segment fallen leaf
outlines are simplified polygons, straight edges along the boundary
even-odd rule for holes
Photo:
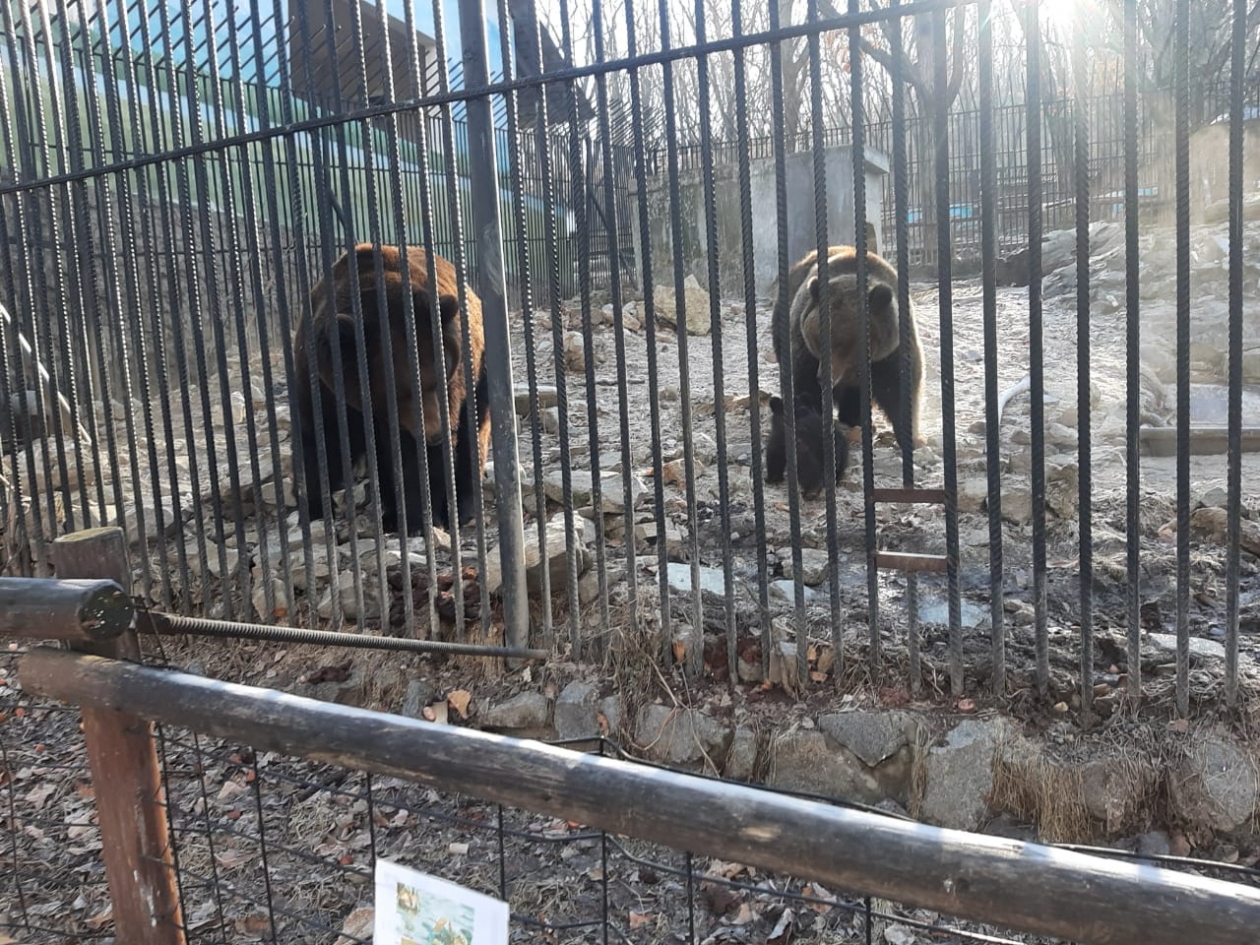
[[[353,941],[369,940],[372,936],[374,921],[374,907],[368,906],[355,909],[344,921],[339,938],[335,941],[334,945],[349,945]]]
[[[785,909],[767,938],[767,945],[784,945],[792,939],[793,925],[796,916],[791,909]]]
[[[226,869],[231,869],[239,866],[251,858],[251,857],[241,850],[231,849],[221,849],[216,851],[215,860],[222,867]]]
[[[471,699],[471,695],[467,690],[459,689],[448,694],[447,699],[448,704],[458,712],[461,719],[468,719],[468,708]]]
[[[704,875],[709,876],[731,879],[739,875],[745,871],[746,867],[742,864],[734,862],[715,859],[710,861],[709,866]]]
[[[25,799],[37,810],[42,809],[50,796],[56,791],[56,785],[48,782],[43,782],[26,794]]]
[[[1169,722],[1166,727],[1170,731],[1183,734],[1189,731],[1189,719],[1177,719]]]
[[[629,926],[631,930],[637,929],[649,924],[653,921],[654,917],[652,913],[630,911],[629,916]]]
[[[255,914],[246,917],[240,923],[246,931],[253,933],[257,933],[265,931],[270,928],[270,920],[267,915]]]

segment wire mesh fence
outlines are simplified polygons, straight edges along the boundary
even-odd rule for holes
[[[258,941],[320,943],[372,941],[371,881],[376,857],[386,858],[504,899],[510,904],[513,941],[681,941],[932,942],[1048,945],[1056,941],[858,895],[710,856],[669,850],[632,836],[614,834],[566,820],[485,802],[472,795],[448,795],[406,780],[295,758],[165,724],[154,733],[162,770],[163,806],[170,825],[171,860],[177,881],[185,942]],[[75,710],[24,693],[14,685],[15,656],[9,653],[0,676],[0,774],[6,831],[0,932],[22,942],[113,941],[110,904],[99,861],[100,833],[94,815],[94,792],[103,789],[86,770]],[[1201,860],[1127,848],[1075,848],[1132,863],[1164,866],[1247,886],[1260,885],[1260,872],[1251,865],[1260,850],[1243,850],[1235,863]],[[562,743],[566,747],[641,763],[604,738]],[[1028,837],[1031,830],[1000,820],[991,827],[999,836]],[[166,661],[155,651],[146,661],[159,666]],[[1116,903],[1117,921],[1123,921],[1124,903]]]

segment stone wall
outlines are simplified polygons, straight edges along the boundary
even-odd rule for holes
[[[576,739],[610,734],[635,754],[673,767],[870,805],[943,827],[1006,833],[1053,842],[1177,843],[1181,835],[1231,835],[1256,829],[1259,768],[1256,749],[1222,726],[1140,725],[1123,746],[1115,733],[1083,734],[1069,724],[1036,733],[997,712],[965,713],[867,707],[800,714],[787,724],[748,709],[688,708],[665,703],[642,705],[632,718],[623,718],[623,700],[593,682],[573,679],[552,697],[528,689],[500,702],[473,707],[472,725],[511,735],[547,739]]]

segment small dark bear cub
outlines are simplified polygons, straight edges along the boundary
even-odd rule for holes
[[[813,498],[823,491],[825,484],[825,438],[827,430],[823,414],[809,403],[798,398],[795,403],[794,417],[797,458],[797,481],[805,498]],[[775,484],[784,481],[787,464],[787,426],[784,413],[784,404],[780,396],[771,396],[769,403],[771,413],[769,438],[766,449],[766,483]],[[849,444],[845,428],[833,421],[831,428],[834,444],[836,483],[843,479],[849,460]]]
[[[337,404],[345,405],[351,464],[366,454],[369,422],[375,438],[379,499],[385,531],[397,532],[400,526],[393,458],[401,451],[403,474],[402,492],[408,533],[414,535],[424,528],[424,492],[417,446],[425,444],[434,526],[449,528],[453,520],[464,526],[474,520],[474,492],[479,488],[489,445],[490,415],[483,359],[484,341],[480,300],[469,287],[461,312],[455,266],[436,255],[438,312],[431,311],[428,261],[422,248],[409,248],[406,258],[408,286],[404,287],[404,259],[399,247],[383,246],[378,250],[384,281],[376,281],[377,249],[363,242],[337,259],[330,272],[312,288],[309,309],[301,318],[295,335],[294,428],[303,450],[302,485],[312,520],[321,519],[325,512],[318,465],[318,445],[322,438],[326,452],[329,493],[346,486]],[[441,409],[444,400],[449,410],[450,434],[453,438],[456,496],[447,495]],[[414,313],[414,344],[418,355],[420,390],[415,390],[408,344],[408,291]],[[476,413],[465,389],[463,321],[467,321]],[[362,403],[358,340],[361,319],[370,403]],[[333,334],[339,341],[343,386],[336,385]],[[391,400],[397,407],[397,438],[387,416]],[[442,350],[434,351],[433,318],[437,318]],[[312,386],[319,385],[320,411],[316,415]],[[386,358],[392,369],[392,386],[386,386]],[[359,305],[355,312],[355,269],[357,273]],[[379,307],[382,294],[386,313],[383,325]],[[423,428],[414,408],[423,406]],[[444,388],[438,364],[445,367]],[[311,375],[312,351],[316,373]]]

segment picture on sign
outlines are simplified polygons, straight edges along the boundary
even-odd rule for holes
[[[506,945],[509,911],[505,902],[398,864],[378,859],[376,866],[375,887],[376,900],[374,938],[375,945]]]

